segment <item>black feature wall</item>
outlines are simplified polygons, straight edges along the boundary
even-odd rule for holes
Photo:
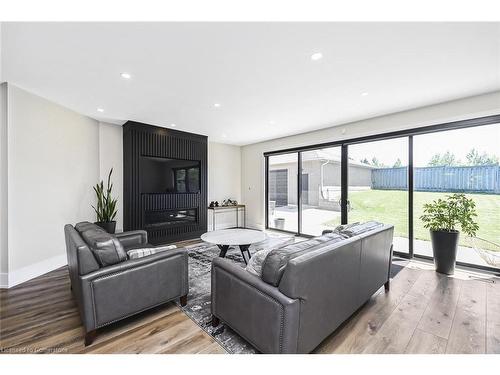
[[[207,137],[200,135],[164,128],[136,122],[129,121],[123,126],[124,184],[123,208],[124,212],[124,231],[143,229],[147,231],[149,242],[155,244],[168,243],[180,240],[196,238],[206,231],[207,225],[207,192],[208,188],[207,179],[208,172]],[[142,156],[200,161],[200,193],[148,193],[141,191],[141,173],[154,173],[154,171],[140,169]],[[145,218],[153,217],[164,218],[154,225],[146,224]],[[189,220],[183,220],[186,212],[189,212]],[[196,212],[196,217],[193,221],[192,212]]]

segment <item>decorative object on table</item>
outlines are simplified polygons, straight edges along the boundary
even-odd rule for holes
[[[105,230],[109,233],[113,234],[115,233],[116,223],[115,218],[117,214],[116,203],[117,205],[117,199],[112,197],[112,192],[113,184],[111,181],[111,177],[113,169],[112,167],[108,176],[106,190],[104,187],[104,182],[102,181],[93,187],[97,197],[97,207],[92,206],[96,213],[97,221],[94,223],[99,226]]]
[[[236,200],[228,199],[227,199],[223,201],[222,204],[223,207],[233,206],[237,206],[238,204]]]
[[[215,201],[214,206],[215,207],[219,207],[219,205],[218,201]]]
[[[209,205],[210,209],[211,208],[215,207],[215,202],[213,201],[211,201]]]
[[[454,273],[459,237],[460,232],[456,229],[458,225],[465,234],[473,237],[479,228],[478,224],[474,221],[477,216],[474,201],[463,194],[454,194],[445,196],[445,199],[438,199],[430,203],[424,204],[424,213],[420,218],[424,223],[424,227],[430,230],[435,265],[437,272],[450,275]]]

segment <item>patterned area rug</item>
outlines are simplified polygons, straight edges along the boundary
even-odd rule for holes
[[[218,327],[212,327],[211,322],[211,267],[212,259],[219,256],[220,249],[215,245],[202,242],[198,244],[186,246],[189,257],[189,288],[188,302],[186,306],[182,308],[186,315],[211,336],[229,353],[234,354],[252,354],[259,352],[254,348],[240,336],[229,327],[224,325],[222,321]],[[245,265],[240,250],[236,247],[231,247],[226,254],[226,258],[232,261],[244,269]],[[406,266],[407,260],[395,258],[391,270],[391,277],[393,277],[402,269]],[[270,237],[265,243],[259,244],[259,247],[269,246],[277,241],[283,241],[290,240],[290,237]],[[253,255],[257,249],[251,247],[250,250]]]
[[[237,354],[245,354],[258,353],[255,349],[235,332],[221,322],[218,327],[212,327],[211,322],[211,267],[212,259],[219,256],[220,250],[216,245],[202,243],[194,245],[187,246],[189,258],[189,288],[188,302],[186,306],[181,309],[198,325],[218,342],[228,353]],[[231,247],[226,254],[226,258],[244,268],[245,264],[239,249]],[[250,249],[252,254],[255,252]]]

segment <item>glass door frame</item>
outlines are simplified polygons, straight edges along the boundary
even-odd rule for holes
[[[348,147],[351,145],[396,138],[406,137],[408,141],[408,232],[409,247],[408,253],[394,251],[395,255],[409,259],[418,258],[432,260],[432,257],[418,254],[414,254],[414,222],[413,218],[414,210],[414,174],[413,151],[413,136],[419,135],[487,125],[500,124],[500,114],[426,126],[414,129],[410,129],[384,133],[330,142],[297,147],[274,151],[264,152],[265,164],[265,228],[293,234],[297,236],[310,238],[314,236],[302,233],[302,210],[301,206],[302,198],[302,180],[300,176],[302,169],[302,152],[337,146],[341,146],[341,224],[347,224],[348,214],[347,204],[348,200]],[[269,212],[268,199],[269,159],[271,155],[297,153],[297,168],[298,172],[297,185],[297,214],[298,226],[296,232],[272,228],[269,227]],[[499,269],[491,267],[461,262],[457,262],[457,265],[479,269],[499,274]]]

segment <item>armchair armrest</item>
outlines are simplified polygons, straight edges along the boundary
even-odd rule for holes
[[[143,230],[134,230],[136,231],[131,231],[119,233],[115,234],[117,238],[121,243],[126,250],[131,247],[143,245],[146,245],[148,241],[147,232]]]
[[[264,353],[295,353],[297,349],[300,304],[299,300],[289,298],[273,286],[264,282],[258,277],[222,258],[214,258],[212,264],[211,284],[212,288],[212,314],[224,322]]]
[[[146,266],[168,258],[181,257],[187,261],[188,257],[186,250],[182,248],[173,249],[136,259],[132,259],[109,266],[101,268],[98,270],[80,277],[82,281],[91,281],[112,275],[118,274],[132,269]]]

